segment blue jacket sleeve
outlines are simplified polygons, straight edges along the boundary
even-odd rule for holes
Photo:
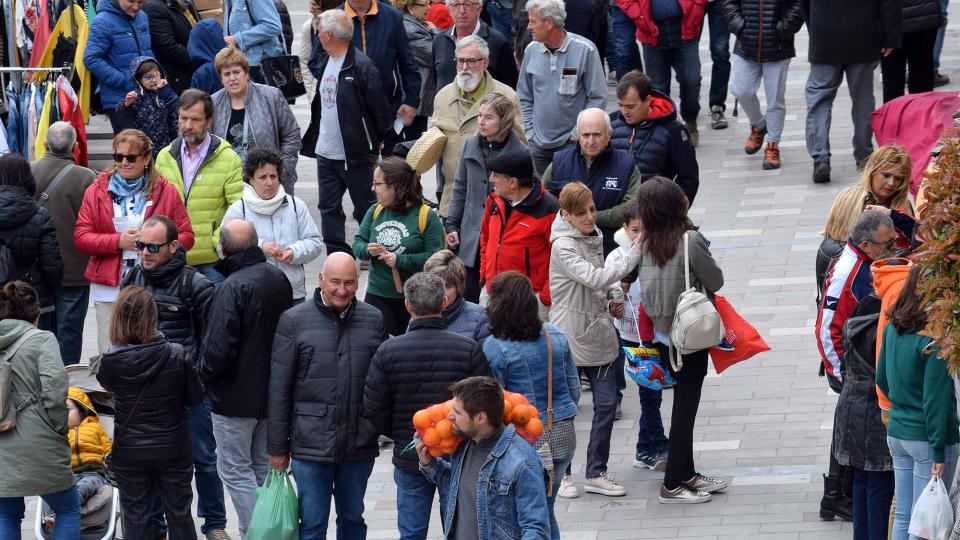
[[[517,477],[515,487],[515,496],[516,512],[522,540],[546,540],[550,538],[549,512],[547,504],[542,465],[539,460],[535,462],[527,460],[523,465]]]
[[[129,73],[124,73],[110,65],[106,60],[113,46],[113,41],[112,37],[113,31],[109,28],[107,18],[102,15],[94,19],[91,25],[88,39],[83,58],[84,65],[100,80],[101,85],[117,88],[127,88],[130,78]]]
[[[245,50],[255,45],[266,42],[282,35],[282,29],[279,15],[273,2],[269,0],[250,0],[246,3],[249,5],[251,22],[252,26],[247,29],[234,33],[239,49]]]

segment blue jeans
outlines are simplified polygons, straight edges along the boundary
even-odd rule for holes
[[[74,485],[67,489],[56,493],[41,495],[42,498],[56,515],[56,519],[52,539],[57,540],[76,540],[80,534],[80,500],[78,492]],[[0,497],[0,539],[21,539],[21,526],[25,511],[24,497]]]
[[[587,465],[585,473],[586,478],[594,478],[598,477],[607,470],[607,463],[609,458],[610,444],[617,402],[617,392],[616,377],[614,372],[616,361],[604,365],[582,368],[583,372],[589,380],[593,402],[594,411],[587,451]]]
[[[680,115],[685,122],[695,122],[700,110],[699,96],[701,83],[699,51],[698,52],[699,40],[695,38],[684,43],[681,38],[681,26],[679,20],[675,22],[668,22],[657,24],[660,32],[658,46],[643,44],[643,60],[655,89],[669,96],[671,83],[671,69],[675,71],[679,85]]]
[[[637,28],[635,22],[614,4],[610,4],[610,29],[608,35],[608,63],[613,67],[618,81],[627,73],[633,70],[644,71],[640,53],[636,39],[636,32]]]
[[[327,528],[330,511],[330,498],[334,497],[336,508],[337,539],[362,539],[366,537],[367,529],[363,516],[364,508],[363,498],[369,477],[372,472],[375,460],[371,458],[363,461],[342,463],[323,463],[314,461],[295,459],[291,460],[291,466],[298,490],[300,520],[300,540],[323,540],[327,538]]]
[[[943,21],[937,32],[933,56],[934,73],[939,72],[940,62],[940,58],[942,50],[946,26],[947,26],[947,13],[950,0],[940,0],[940,4]]]
[[[512,43],[512,32],[513,16],[512,9],[498,6],[496,2],[492,0],[488,0],[485,7],[490,18],[490,26],[495,30],[503,34],[506,38],[508,43]]]
[[[722,2],[713,1],[707,3],[705,9],[707,25],[709,29],[709,46],[712,63],[711,74],[711,80],[709,92],[709,107],[719,106],[724,110],[731,70],[730,53],[730,35],[727,20],[723,13]]]
[[[894,438],[888,435],[887,440],[894,466],[896,507],[893,525],[892,540],[905,540],[918,538],[907,534],[913,507],[931,477],[931,469],[933,461],[932,447],[925,441],[911,441]],[[944,458],[944,483],[949,493],[960,452],[960,444],[945,447]]]
[[[427,537],[434,496],[437,486],[420,473],[413,474],[394,468],[394,479],[397,486],[397,500],[398,528],[401,540],[423,540]],[[443,500],[441,496],[441,518],[443,515]]]
[[[204,264],[196,265],[196,270],[207,278],[213,283],[215,287],[223,283],[227,278],[214,268],[216,263],[210,263],[208,264]]]
[[[572,459],[564,460],[553,460],[555,477],[552,494],[548,495],[547,502],[550,517],[551,535],[551,540],[560,540],[560,528],[556,518],[554,509],[558,491],[560,486],[560,482],[571,463]]]
[[[79,363],[81,354],[84,323],[89,303],[89,286],[64,286],[59,289],[55,297],[56,335],[59,343],[61,356],[64,365],[71,365]]]
[[[853,539],[858,540],[886,539],[888,531],[889,512],[894,492],[894,473],[890,471],[868,471],[860,469],[854,469],[853,500]]]

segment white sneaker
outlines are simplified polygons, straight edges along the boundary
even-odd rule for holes
[[[609,479],[607,472],[605,470],[599,477],[593,478],[586,478],[584,484],[584,489],[586,492],[618,497],[627,494],[624,487]]]
[[[569,475],[565,475],[562,479],[559,487],[557,491],[557,496],[563,498],[569,499],[578,498],[580,494],[579,490]]]

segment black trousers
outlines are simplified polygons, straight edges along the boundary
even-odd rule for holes
[[[383,316],[385,330],[392,336],[397,336],[405,333],[409,324],[411,318],[405,307],[404,299],[387,298],[372,294],[368,292],[365,297],[364,301],[380,310]]]
[[[113,466],[120,495],[120,502],[122,513],[124,537],[134,539],[149,539],[154,537],[155,533],[152,521],[154,498],[158,493],[162,501],[168,525],[168,539],[173,540],[196,540],[196,530],[193,519],[191,507],[193,494],[192,484],[194,467],[192,452],[180,458],[168,460],[138,461],[124,461],[114,458]]]
[[[902,34],[902,46],[881,59],[881,67],[883,86],[883,99],[885,103],[903,95],[906,84],[910,94],[933,91],[934,85],[933,53],[938,27],[926,30]],[[909,65],[909,79],[907,75],[907,69]]]
[[[691,479],[696,473],[693,457],[693,436],[696,418],[700,402],[702,387],[707,370],[708,350],[703,350],[682,355],[683,367],[679,372],[674,373],[677,383],[673,390],[673,403],[669,439],[669,448],[663,486],[670,490],[675,489],[683,482]],[[668,358],[669,352],[666,346],[657,343],[662,358]]]
[[[480,273],[479,266],[476,267],[465,266],[466,273],[465,278],[465,286],[463,292],[464,298],[468,301],[479,304],[479,299],[481,294],[480,279]],[[477,264],[479,265],[479,255],[477,258]]]

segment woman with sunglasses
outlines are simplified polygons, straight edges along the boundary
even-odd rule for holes
[[[248,154],[243,166],[244,184],[242,197],[231,205],[225,213],[222,225],[233,219],[242,219],[254,225],[267,262],[276,266],[283,271],[292,286],[294,303],[299,304],[306,296],[304,265],[316,259],[321,253],[321,237],[304,201],[285,192],[280,180],[283,176],[284,166],[283,158],[275,151],[265,148],[253,148]]]
[[[141,130],[127,129],[117,134],[112,143],[114,164],[103,170],[85,192],[77,220],[74,236],[77,249],[90,257],[84,276],[91,282],[90,296],[94,303],[98,334],[98,348],[101,354],[109,348],[109,324],[113,303],[119,293],[123,278],[139,261],[140,254],[135,244],[140,226],[144,220],[154,215],[167,216],[175,222],[179,232],[178,239],[186,251],[194,246],[194,234],[185,207],[174,186],[158,175],[154,167],[151,141]]]

